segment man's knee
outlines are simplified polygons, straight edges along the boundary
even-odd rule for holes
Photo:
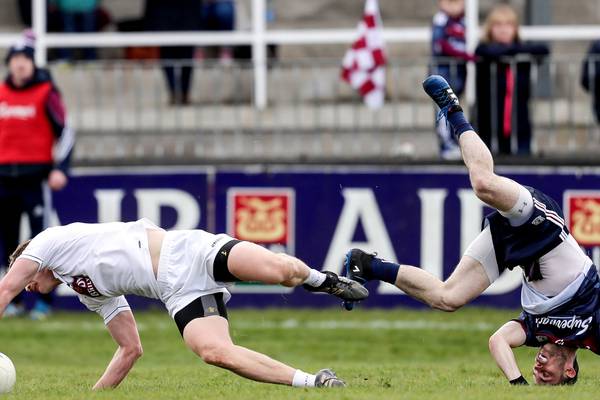
[[[233,368],[233,358],[231,355],[234,350],[234,345],[227,343],[214,343],[201,346],[193,350],[202,358],[202,360],[208,364],[229,369]]]
[[[438,308],[439,310],[447,312],[452,312],[456,311],[463,306],[464,306],[465,303],[452,298],[442,298]]]
[[[444,290],[432,305],[436,309],[447,312],[453,312],[457,310],[466,304],[466,301],[460,296],[451,290]]]
[[[495,186],[494,182],[497,176],[493,172],[485,171],[472,171],[470,175],[471,184],[474,191],[477,197],[481,200],[485,202],[495,195],[494,190]]]
[[[269,272],[269,277],[266,283],[273,284],[280,284],[288,281],[294,278],[297,274],[296,266],[291,257],[285,254],[274,254],[270,259],[268,263],[266,263],[265,268],[268,268]]]

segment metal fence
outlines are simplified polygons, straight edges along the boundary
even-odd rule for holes
[[[270,89],[267,107],[261,110],[253,106],[252,68],[250,64],[238,63],[226,66],[210,61],[189,63],[193,68],[190,105],[171,106],[161,64],[154,62],[118,61],[50,65],[57,84],[63,93],[70,115],[69,119],[79,135],[76,158],[81,161],[90,161],[167,158],[175,161],[197,159],[209,161],[248,160],[381,160],[388,161],[400,158],[436,158],[437,140],[434,132],[435,108],[419,86],[430,68],[428,59],[392,60],[387,72],[386,105],[378,111],[372,111],[365,107],[358,96],[339,77],[339,59],[271,62],[268,76]],[[590,96],[580,87],[581,55],[555,56],[541,63],[532,62],[530,115],[534,128],[532,145],[533,153],[539,157],[567,156],[592,157],[600,148],[600,134],[596,126]],[[514,97],[525,88],[515,87]],[[513,130],[514,138],[520,133]]]

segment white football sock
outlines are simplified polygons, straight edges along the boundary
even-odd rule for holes
[[[310,269],[309,275],[305,281],[304,282],[304,283],[309,285],[310,286],[317,287],[321,285],[325,280],[327,275],[323,273],[314,269]]]
[[[316,375],[308,374],[298,369],[295,373],[293,378],[292,385],[294,387],[315,387]]]

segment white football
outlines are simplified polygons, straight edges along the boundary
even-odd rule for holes
[[[13,364],[9,357],[2,353],[0,353],[0,394],[10,392],[13,388],[15,384],[16,380],[16,372]]]

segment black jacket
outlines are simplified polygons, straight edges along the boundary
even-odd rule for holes
[[[202,0],[146,0],[144,17],[146,28],[151,31],[192,31],[201,29]]]
[[[600,122],[600,40],[593,41],[582,64],[581,79],[581,84],[584,89],[592,95],[593,105],[597,121]]]
[[[476,97],[477,130],[484,141],[490,148],[493,136],[498,137],[498,153],[511,154],[510,137],[504,137],[504,119],[505,99],[507,88],[507,70],[511,65],[513,69],[514,85],[513,91],[512,134],[517,134],[518,140],[518,153],[523,154],[530,154],[531,128],[528,103],[530,96],[531,72],[531,62],[550,53],[547,45],[519,42],[508,45],[493,43],[481,43],[477,48],[475,53],[477,57],[476,78]]]

